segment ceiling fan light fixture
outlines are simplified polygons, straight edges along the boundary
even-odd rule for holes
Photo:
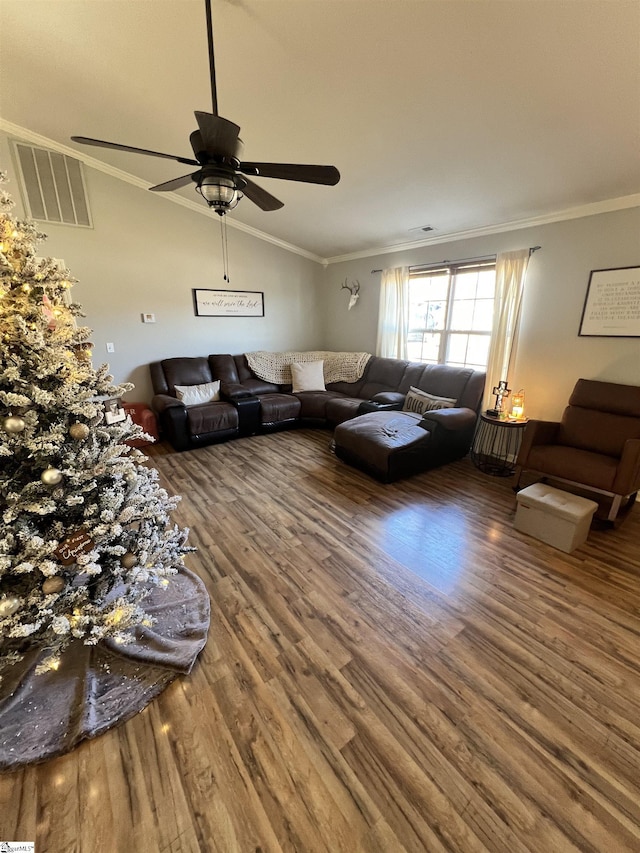
[[[203,197],[209,206],[215,210],[221,216],[225,214],[236,207],[242,195],[238,190],[233,179],[229,178],[214,176],[204,176],[196,188]]]

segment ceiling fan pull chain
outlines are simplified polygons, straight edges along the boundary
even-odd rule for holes
[[[224,230],[225,252],[225,275],[227,283],[230,283],[229,268],[229,261],[228,238],[228,231],[225,216],[224,221]]]
[[[228,245],[226,221],[225,217],[220,217],[221,237],[222,256],[223,266],[223,280],[230,284],[228,264]]]

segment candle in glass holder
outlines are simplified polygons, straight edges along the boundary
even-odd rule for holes
[[[524,419],[524,391],[520,389],[517,393],[513,393],[511,397],[511,418],[518,420]]]

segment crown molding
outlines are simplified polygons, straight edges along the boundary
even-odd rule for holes
[[[10,135],[38,146],[52,150],[80,161],[85,165],[141,189],[148,190],[152,184],[82,152],[6,120],[0,117],[0,129]],[[320,264],[324,263],[324,259],[313,253],[228,217],[227,224],[231,227],[290,252],[301,256]],[[157,194],[159,199],[184,207],[200,215],[212,218],[209,208],[174,193]]]
[[[360,251],[324,259],[324,265],[394,253],[467,239],[518,230],[574,219],[586,217],[640,206],[640,193],[612,199],[610,199],[535,217],[465,230],[409,242]]]
[[[253,237],[320,264],[326,269],[331,264],[405,251],[468,239],[518,230],[616,211],[640,206],[640,193],[588,204],[534,217],[427,237],[419,240],[367,249],[351,253],[325,258],[228,217],[227,225]],[[142,189],[148,190],[152,184],[84,153],[6,120],[0,117],[0,130],[25,141],[77,159],[87,166]],[[212,218],[209,208],[174,193],[156,195],[160,199],[186,208],[197,214]]]

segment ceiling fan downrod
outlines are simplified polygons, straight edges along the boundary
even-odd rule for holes
[[[210,71],[211,90],[212,100],[212,113],[217,116],[218,115],[217,92],[214,54],[213,43],[213,30],[211,4],[211,0],[205,0],[205,5],[207,28],[208,48]]]

